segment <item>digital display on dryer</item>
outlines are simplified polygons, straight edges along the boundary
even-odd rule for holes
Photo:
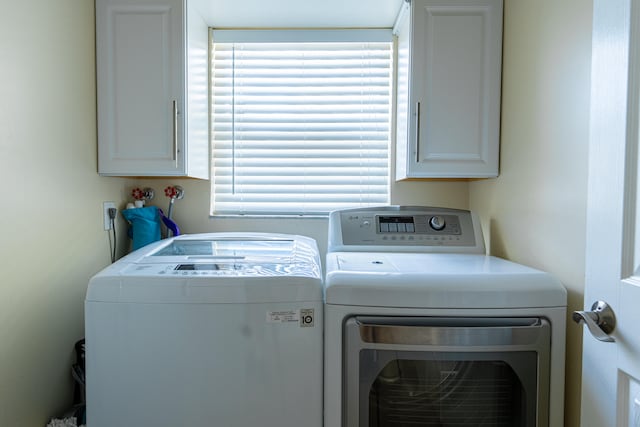
[[[415,224],[413,216],[380,216],[378,222],[379,232],[384,233],[415,233]]]

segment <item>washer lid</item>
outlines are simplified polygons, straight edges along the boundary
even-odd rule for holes
[[[495,257],[469,254],[360,253],[337,252],[327,255],[327,268],[325,296],[327,304],[411,308],[522,308],[566,306],[567,293],[561,283],[547,273]]]
[[[187,235],[165,240],[142,248],[106,268],[90,280],[86,301],[160,303],[244,303],[314,301],[322,301],[322,285],[319,255],[315,241],[307,237],[279,234],[257,233],[212,233],[208,234]]]
[[[207,234],[203,235],[195,235],[181,236],[156,249],[151,251],[142,258],[138,259],[137,263],[174,263],[191,264],[232,263],[246,265],[277,264],[294,264],[300,261],[305,261],[309,254],[301,251],[299,245],[301,240],[295,236],[279,235],[261,236],[229,235],[220,236],[216,235]]]

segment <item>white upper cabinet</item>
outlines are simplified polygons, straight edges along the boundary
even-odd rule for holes
[[[207,56],[208,26],[194,14],[188,14],[184,0],[96,0],[96,24],[98,99],[98,171],[101,175],[120,176],[188,176],[205,179],[209,177],[207,103]]]
[[[498,175],[500,116],[502,32],[503,0],[412,0],[407,12],[397,23],[398,49],[397,137],[396,168],[397,179],[416,178],[465,178],[494,177]]]

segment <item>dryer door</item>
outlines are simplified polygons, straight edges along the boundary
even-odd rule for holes
[[[474,427],[482,425],[520,427],[548,426],[549,386],[550,325],[546,320],[537,318],[452,318],[362,317],[351,317],[345,324],[345,380],[344,425],[364,427],[433,426],[463,426]]]

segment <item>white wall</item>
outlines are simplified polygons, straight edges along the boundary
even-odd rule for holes
[[[109,262],[107,234],[102,228],[102,200],[122,200],[125,180],[101,178],[96,175],[96,140],[93,0],[21,0],[2,3],[0,15],[0,184],[3,190],[0,199],[0,259],[2,274],[0,285],[0,426],[43,427],[53,415],[58,416],[71,405],[72,387],[70,368],[73,358],[73,343],[83,336],[83,301],[88,278]]]
[[[470,207],[480,213],[491,253],[547,271],[558,277],[569,290],[569,313],[583,306],[586,202],[590,75],[592,2],[581,0],[505,0],[505,12],[501,154],[501,173],[498,179],[474,182],[470,187]],[[567,318],[566,427],[579,425],[582,329]]]

